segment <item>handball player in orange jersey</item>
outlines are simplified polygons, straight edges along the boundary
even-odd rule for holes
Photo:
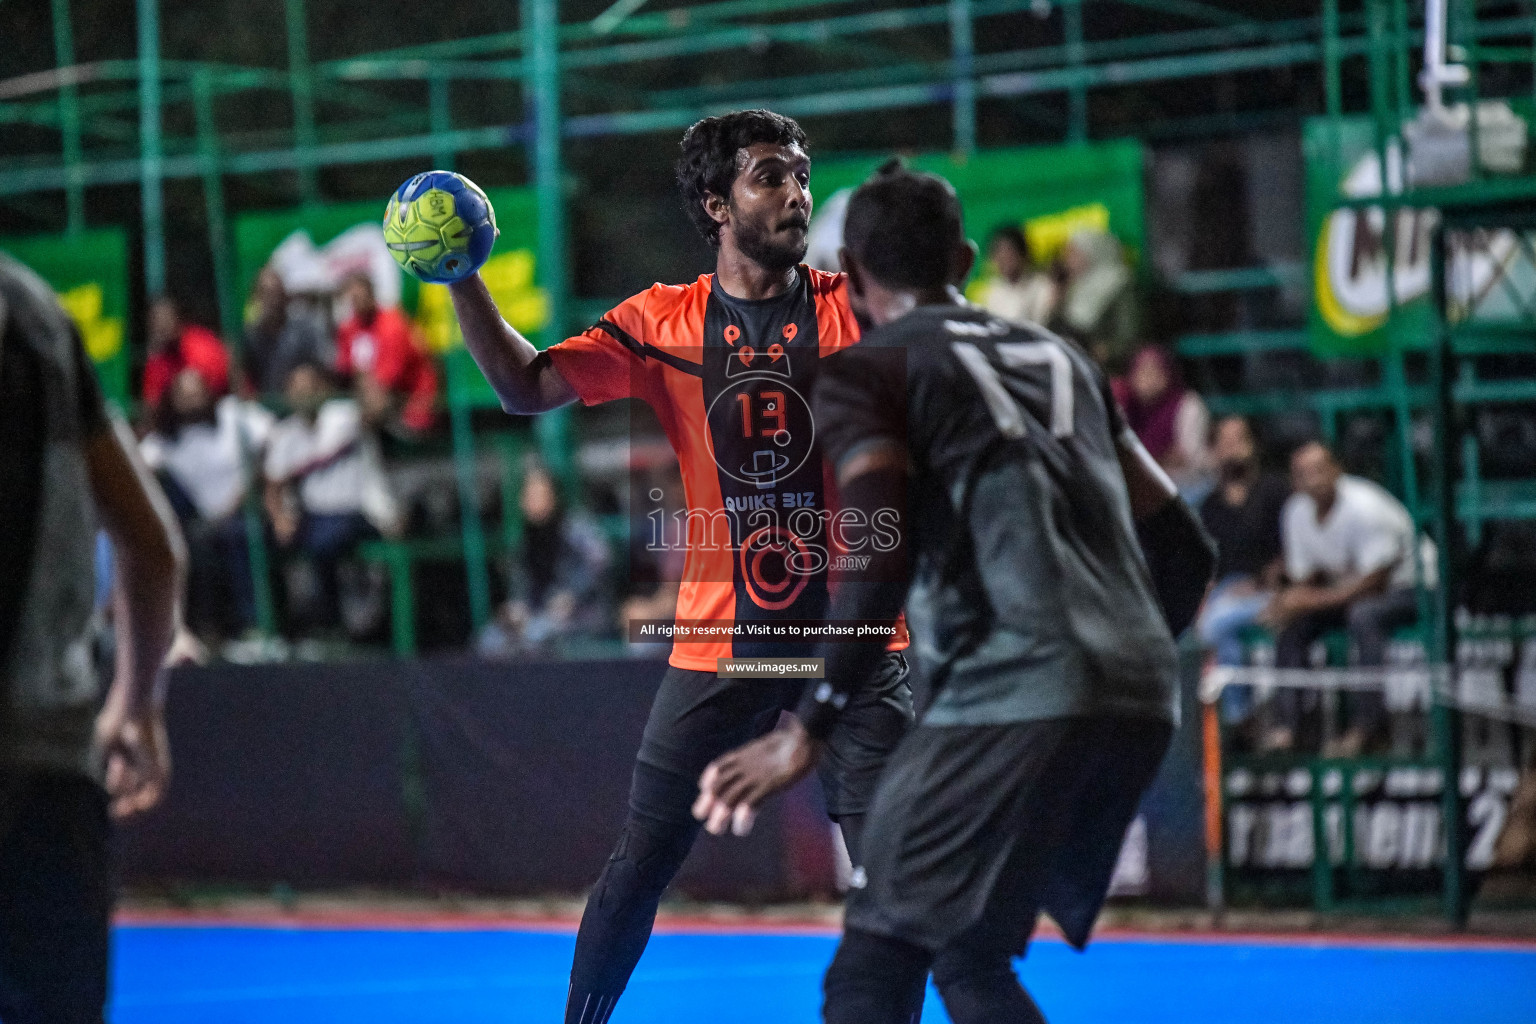
[[[528,416],[580,401],[588,405],[624,398],[644,400],[654,410],[679,459],[687,505],[687,553],[677,610],[678,622],[704,621],[733,627],[723,640],[676,643],[651,711],[635,766],[628,818],[586,906],[578,935],[565,1024],[605,1024],[648,942],[661,896],[683,862],[701,826],[690,814],[701,772],[715,758],[774,727],[781,713],[800,704],[805,677],[735,678],[719,674],[718,659],[805,657],[816,645],[754,636],[746,627],[825,620],[830,607],[826,574],[834,544],[828,528],[827,489],[808,398],[820,359],[857,342],[860,331],[848,303],[845,277],[804,266],[812,201],[805,133],[793,119],[753,109],[705,119],[685,132],[676,173],[688,214],[717,252],[715,271],[682,285],[656,285],[620,304],[585,332],[540,352],[503,319],[478,274],[450,287],[467,346],[508,412]],[[856,857],[861,823],[882,766],[913,719],[906,663],[900,651],[889,651],[869,679],[839,682],[848,702],[828,742],[822,777],[828,808]]]

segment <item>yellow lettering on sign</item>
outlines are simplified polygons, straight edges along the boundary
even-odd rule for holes
[[[123,318],[103,316],[103,289],[99,283],[89,282],[59,294],[59,301],[79,330],[88,353],[96,363],[108,361],[121,351],[124,338]]]
[[[1083,230],[1109,232],[1110,214],[1106,205],[1095,202],[1028,219],[1023,224],[1023,230],[1033,259],[1040,265],[1048,265],[1055,259],[1072,235]]]
[[[530,249],[518,249],[494,255],[481,269],[480,274],[504,318],[517,330],[527,333],[541,330],[549,322],[549,301],[547,292],[535,284],[535,255]],[[432,352],[441,353],[462,342],[446,285],[424,284],[420,291],[416,319],[424,343]]]

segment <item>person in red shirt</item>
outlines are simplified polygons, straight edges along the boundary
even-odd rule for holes
[[[150,413],[154,412],[174,379],[185,369],[193,369],[202,377],[211,395],[216,399],[229,392],[229,354],[222,341],[209,329],[183,322],[177,301],[169,295],[160,295],[151,302],[148,319],[148,352],[142,381],[142,398]]]
[[[421,347],[407,318],[399,308],[379,308],[372,281],[364,272],[349,276],[341,287],[353,314],[337,328],[336,368],[339,375],[354,379],[366,420],[375,426],[396,422],[410,432],[422,432],[433,426],[438,385],[434,364]]]

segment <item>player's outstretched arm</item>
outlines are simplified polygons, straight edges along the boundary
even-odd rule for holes
[[[884,640],[823,644],[825,680],[811,680],[793,718],[778,729],[715,760],[701,776],[699,796],[692,811],[712,834],[723,834],[728,827],[739,836],[750,831],[757,809],[766,798],[798,782],[816,765],[822,744],[849,699],[851,687],[874,673],[885,648]],[[900,613],[911,582],[904,523],[908,457],[904,446],[893,440],[867,444],[839,464],[837,477],[844,510],[857,509],[869,523],[882,511],[897,512],[897,534],[903,542],[887,548],[871,547],[869,562],[856,577],[843,580],[835,593],[830,616],[832,621],[894,622]]]
[[[448,286],[466,345],[507,412],[519,415],[538,414],[576,401],[577,394],[548,358],[541,358],[538,350],[503,318],[480,275],[476,274]]]
[[[123,816],[149,809],[159,800],[169,780],[170,760],[163,720],[163,668],[176,631],[186,559],[184,545],[172,511],[141,459],[127,426],[115,419],[88,439],[85,452],[92,490],[102,522],[112,542],[115,556],[114,601],[117,657],[114,680],[96,724],[97,739],[106,759],[106,781],[114,815]]]
[[[1178,494],[1175,485],[1128,428],[1118,438],[1117,449],[1144,555],[1170,632],[1176,637],[1194,621],[1211,580],[1216,560],[1216,547],[1191,508]]]

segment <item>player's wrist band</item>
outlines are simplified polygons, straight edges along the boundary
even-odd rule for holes
[[[815,681],[806,691],[795,711],[796,716],[813,739],[822,740],[828,735],[848,701],[848,694],[834,689],[830,683],[825,681]]]

